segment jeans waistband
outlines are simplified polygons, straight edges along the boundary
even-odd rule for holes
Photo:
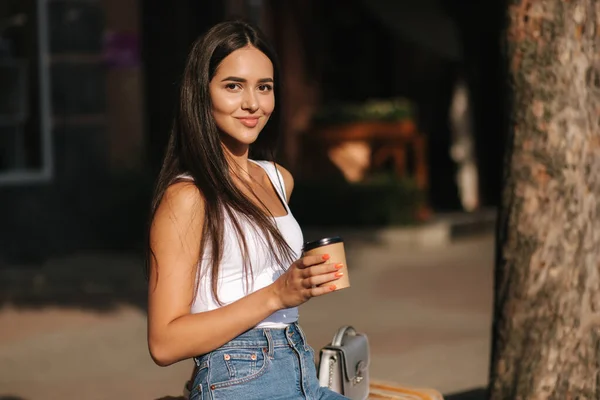
[[[198,365],[204,359],[214,352],[225,349],[238,348],[263,348],[268,351],[268,355],[272,355],[275,348],[280,347],[295,347],[300,345],[307,349],[308,347],[304,333],[296,321],[290,324],[285,328],[255,328],[247,331],[208,354],[196,357],[194,359]]]

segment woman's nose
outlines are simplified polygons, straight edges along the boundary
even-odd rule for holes
[[[258,102],[256,97],[255,94],[250,91],[247,91],[246,94],[243,99],[242,105],[242,109],[247,110],[251,112],[254,112],[258,110]]]

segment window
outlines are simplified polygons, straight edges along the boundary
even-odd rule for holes
[[[47,0],[1,0],[0,5],[0,185],[50,181],[52,177],[51,107],[50,100]]]

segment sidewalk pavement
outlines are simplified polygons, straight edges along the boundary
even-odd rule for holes
[[[379,380],[390,381],[412,386],[432,387],[446,394],[476,389],[487,384],[492,302],[493,234],[481,234],[431,246],[401,246],[395,242],[352,239],[348,247],[348,265],[352,287],[311,301],[301,307],[300,322],[315,350],[328,343],[337,327],[348,324],[369,335],[372,355],[371,376]],[[132,399],[157,399],[163,396],[179,394],[192,366],[189,360],[167,368],[155,367],[148,354],[146,340],[146,323],[143,296],[144,287],[137,280],[142,260],[132,254],[98,254],[81,254],[52,262],[53,270],[62,270],[68,279],[41,277],[32,271],[33,277],[19,278],[29,294],[0,284],[1,301],[0,317],[0,398],[11,395],[19,399]],[[119,286],[127,295],[116,295],[98,276],[106,276],[106,282],[119,282]],[[136,283],[119,280],[124,271],[135,271]],[[80,278],[90,275],[96,276],[91,281]],[[50,284],[53,279],[64,284]]]

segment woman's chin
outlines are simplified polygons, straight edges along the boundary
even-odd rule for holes
[[[259,131],[257,130],[255,131],[248,131],[240,132],[234,135],[229,135],[233,141],[239,142],[240,144],[244,144],[249,145],[253,143],[257,140]]]
[[[233,135],[227,134],[222,135],[222,142],[232,153],[236,154],[247,151],[249,146],[253,144],[257,140],[258,136],[256,133],[250,132],[245,133]]]

